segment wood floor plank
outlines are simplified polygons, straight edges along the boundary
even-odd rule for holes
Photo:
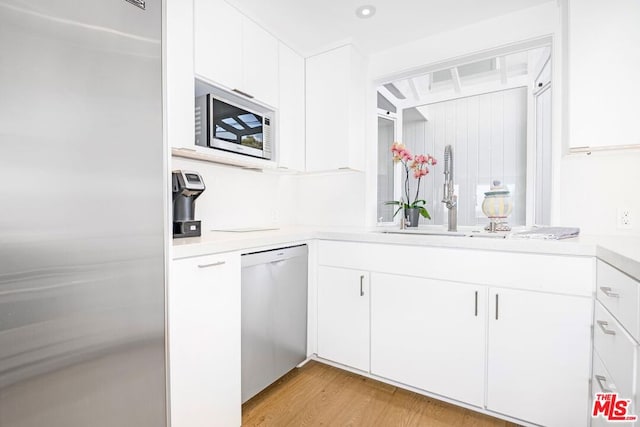
[[[459,407],[317,362],[312,361],[299,369],[295,369],[243,405],[243,426],[277,427],[288,426],[361,426],[436,427],[453,426],[486,427],[509,427],[513,424]]]

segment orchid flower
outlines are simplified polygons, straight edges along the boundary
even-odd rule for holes
[[[405,171],[405,181],[404,196],[403,200],[386,202],[387,205],[395,205],[399,206],[393,217],[402,209],[416,208],[420,210],[420,214],[427,219],[431,218],[428,212],[424,206],[427,202],[424,200],[418,200],[420,185],[422,177],[426,176],[429,172],[428,166],[435,166],[438,162],[433,156],[426,154],[413,155],[404,144],[398,142],[394,142],[391,147],[392,156],[394,163],[401,162]],[[409,192],[409,172],[413,170],[413,177],[418,180],[416,192],[413,203],[411,202]]]

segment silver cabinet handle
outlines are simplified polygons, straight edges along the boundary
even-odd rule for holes
[[[606,327],[608,326],[608,322],[599,320],[596,323],[598,324],[600,328],[605,334],[610,335],[616,335],[616,332],[612,330],[607,329]]]
[[[478,291],[475,291],[475,315],[477,318],[478,314]]]
[[[220,262],[216,262],[207,264],[199,264],[198,267],[201,268],[205,268],[219,266],[223,265],[227,262],[225,261],[218,261]]]
[[[606,377],[605,377],[601,375],[595,375],[595,378],[599,386],[599,387],[603,393],[611,393],[612,391],[613,390],[609,389],[602,384],[605,382],[606,382]]]
[[[362,275],[360,277],[360,296],[364,296],[363,283],[365,277],[366,276]]]
[[[617,293],[613,291],[611,287],[600,287],[600,288],[604,294],[608,297],[615,298],[619,298],[620,295]]]
[[[499,296],[500,295],[496,294],[495,299],[495,319],[498,320],[499,318]]]
[[[236,88],[233,89],[233,91],[239,94],[251,99],[255,97],[243,91]]]

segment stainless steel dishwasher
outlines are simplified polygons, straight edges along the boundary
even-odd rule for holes
[[[242,258],[242,278],[241,282],[242,316],[241,364],[242,372],[242,402],[245,402],[306,359],[307,337],[307,289],[308,249],[306,245],[301,245],[274,250],[245,254]]]

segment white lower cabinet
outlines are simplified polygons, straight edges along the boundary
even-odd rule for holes
[[[592,399],[596,393],[617,392],[620,399],[628,399],[633,402],[626,415],[640,415],[640,343],[639,338],[640,308],[640,281],[602,261],[598,261],[597,300],[595,304],[593,349],[594,353],[592,391]],[[601,415],[593,421],[592,426],[601,425],[615,425],[607,420]],[[614,424],[627,425],[640,425],[640,421],[633,424],[626,422]]]
[[[589,425],[592,333],[596,267],[595,258],[533,254],[328,241],[321,241],[319,245],[318,320],[318,356],[366,371],[372,375],[476,407],[483,412],[519,420],[526,424],[569,427]],[[365,296],[360,296],[358,285],[362,276]],[[608,284],[612,289],[620,295],[617,284]],[[617,368],[607,367],[615,377]]]
[[[175,427],[241,426],[241,399],[240,348],[241,342],[240,315],[240,254],[234,253],[198,257],[173,261],[171,265],[171,279],[169,284],[168,303],[171,425]]]
[[[486,287],[482,286],[396,275],[371,273],[371,373],[414,387],[481,407],[484,403],[485,342],[486,328]]]
[[[318,269],[318,279],[317,304],[318,308],[317,323],[317,353],[319,357],[364,371],[369,371],[369,273],[364,271],[321,266]]]
[[[488,362],[487,381],[487,409],[533,423],[548,426],[588,426],[589,407],[590,351],[593,300],[589,298],[498,288],[489,288]]]

